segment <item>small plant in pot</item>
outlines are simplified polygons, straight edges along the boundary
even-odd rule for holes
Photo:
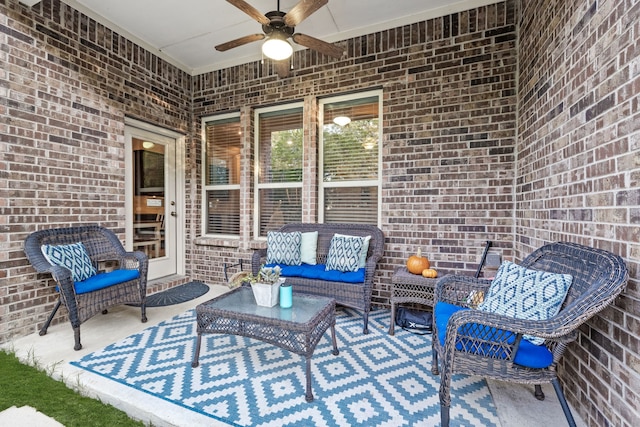
[[[249,275],[246,280],[250,282],[256,302],[259,306],[272,307],[278,303],[279,289],[280,285],[284,282],[284,279],[280,277],[281,269],[279,266],[271,267],[266,267],[263,265],[259,270],[257,275]]]

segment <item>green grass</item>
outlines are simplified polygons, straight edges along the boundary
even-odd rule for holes
[[[110,405],[105,404],[97,400],[83,396],[66,386],[63,382],[57,381],[48,376],[45,371],[23,364],[12,354],[0,350],[0,411],[4,410],[13,406],[19,407],[28,405],[53,418],[67,427],[106,426],[144,426],[144,423],[130,419],[127,414]]]

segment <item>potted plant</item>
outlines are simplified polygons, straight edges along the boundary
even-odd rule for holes
[[[259,270],[257,275],[249,275],[247,278],[251,285],[254,296],[258,305],[268,307],[272,307],[276,305],[278,301],[279,291],[280,285],[284,282],[284,278],[280,278],[281,269],[279,266],[271,267],[266,267],[263,265]]]

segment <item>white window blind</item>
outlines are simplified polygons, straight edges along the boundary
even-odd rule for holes
[[[257,160],[256,193],[256,208],[257,228],[256,232],[258,236],[266,236],[267,232],[275,230],[287,223],[301,222],[302,206],[303,155],[303,114],[302,105],[288,106],[257,110],[256,156]]]
[[[380,191],[381,128],[380,111],[380,93],[357,94],[321,100],[322,128],[321,140],[320,190],[322,207],[321,218],[324,223],[361,223],[379,225]],[[334,122],[335,117],[349,118],[349,123],[341,125]]]
[[[204,124],[205,143],[204,152],[205,161],[203,174],[204,178],[205,234],[238,236],[240,224],[240,168],[241,134],[239,114],[219,118],[211,118],[207,121],[203,120]]]

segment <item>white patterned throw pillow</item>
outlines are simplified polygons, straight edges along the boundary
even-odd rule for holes
[[[371,238],[371,234],[367,236],[363,237],[363,244],[362,248],[360,252],[359,263],[359,268],[364,268],[366,265],[367,256],[370,242]],[[336,233],[335,236],[342,237],[357,237],[359,236],[344,235]]]
[[[331,240],[325,270],[337,270],[343,272],[356,272],[359,268],[360,253],[364,244],[364,238],[355,236],[344,236],[334,235]]]
[[[300,265],[301,263],[301,232],[293,232],[289,233],[277,232],[267,232],[267,264]]]
[[[527,269],[509,261],[504,261],[498,270],[495,278],[492,282],[483,302],[478,306],[479,310],[490,312],[521,319],[536,320],[543,320],[554,316],[558,313],[572,283],[573,277],[567,274],[559,274]],[[544,339],[538,337],[524,336],[524,338],[537,345],[543,344]]]
[[[43,245],[41,249],[45,257],[51,264],[65,267],[71,271],[72,279],[75,282],[83,281],[98,273],[93,265],[84,245],[80,242],[72,244],[64,245]]]

